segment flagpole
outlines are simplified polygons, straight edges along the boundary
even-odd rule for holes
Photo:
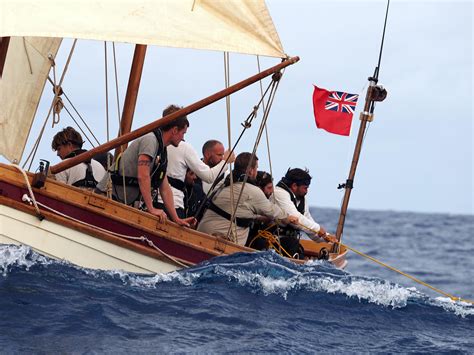
[[[368,78],[369,84],[366,95],[364,108],[360,115],[361,122],[359,128],[358,135],[355,147],[351,166],[348,178],[345,183],[339,186],[338,188],[345,188],[345,192],[341,207],[339,219],[336,232],[336,236],[338,243],[334,243],[333,252],[339,252],[339,246],[342,238],[345,220],[349,202],[357,167],[368,122],[372,122],[375,106],[375,102],[381,102],[386,98],[387,92],[382,86],[377,85],[383,48],[390,1],[388,0],[387,5],[383,32],[377,67],[375,68],[374,75]]]

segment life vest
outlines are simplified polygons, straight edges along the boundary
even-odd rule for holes
[[[153,132],[157,140],[158,144],[158,148],[155,156],[153,160],[154,165],[150,176],[151,178],[151,187],[154,189],[158,189],[161,185],[165,177],[168,162],[167,157],[167,150],[163,143],[162,134],[161,130],[154,130]],[[139,187],[138,181],[138,177],[123,176],[120,174],[119,163],[121,158],[120,154],[114,165],[114,169],[111,173],[111,178],[114,185],[135,187]],[[158,164],[156,163],[159,156]]]
[[[97,185],[98,181],[94,178],[92,166],[91,161],[91,159],[89,159],[83,162],[87,165],[85,177],[84,178],[73,183],[72,186],[84,188],[95,188]],[[65,158],[65,159],[70,158],[72,158],[85,152],[87,151],[83,149],[77,149],[68,154]]]
[[[294,194],[289,188],[283,181],[280,181],[276,186],[281,188],[287,192],[289,193],[290,197],[291,200],[299,212],[304,215],[305,211],[305,198],[301,199],[299,204],[297,204],[297,200]]]
[[[186,189],[186,185],[185,185],[184,181],[168,176],[168,181],[170,185],[174,188],[183,192],[184,193]]]
[[[297,204],[297,200],[294,194],[289,188],[283,181],[280,181],[276,186],[281,188],[287,192],[290,196],[290,198],[293,203],[298,211],[299,212],[303,215],[304,215],[305,211],[305,198],[301,199],[299,204]],[[288,225],[283,227],[279,227],[279,232],[280,230],[281,235],[290,237],[291,238],[299,238],[299,233],[300,235],[299,229],[296,228],[290,225]]]
[[[208,202],[207,208],[214,212],[220,216],[230,221],[232,216],[228,213],[213,203],[213,199],[225,188],[230,186],[230,176],[227,176],[222,186],[211,195]],[[249,228],[253,224],[254,220],[253,218],[242,218],[236,216],[234,220],[237,226],[244,228]],[[245,174],[238,177],[234,177],[234,182],[242,182],[245,178]],[[247,183],[253,184],[255,183],[248,178]],[[220,175],[223,176],[224,174]]]

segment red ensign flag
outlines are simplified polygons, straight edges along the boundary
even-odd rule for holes
[[[351,94],[337,91],[330,91],[314,86],[313,101],[314,114],[317,127],[331,133],[348,136],[350,135],[352,118],[357,103],[358,95]]]

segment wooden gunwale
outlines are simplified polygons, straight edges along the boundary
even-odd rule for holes
[[[255,251],[252,249],[239,246],[231,242],[190,229],[183,228],[170,221],[164,224],[160,223],[156,217],[89,191],[60,183],[54,180],[48,179],[43,189],[33,189],[36,198],[43,203],[42,198],[50,208],[58,209],[63,213],[76,217],[78,208],[120,223],[146,233],[194,250],[206,253],[209,257],[241,251]],[[25,186],[24,178],[15,168],[0,164],[0,180],[23,189],[13,198],[21,202],[21,195],[28,192]],[[106,226],[100,225],[100,227],[110,229],[117,229],[114,225]],[[28,173],[30,182],[34,174]],[[117,233],[128,234],[118,230],[113,231]],[[75,209],[67,208],[67,205],[77,208]],[[55,200],[52,203],[49,199]]]

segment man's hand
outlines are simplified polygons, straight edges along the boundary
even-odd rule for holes
[[[332,243],[337,243],[338,241],[336,237],[335,236],[328,233],[327,232],[321,225],[318,234],[318,236],[322,238],[326,241]]]
[[[299,219],[298,216],[289,216],[288,218],[288,222],[292,224],[297,224],[299,223]]]
[[[338,243],[338,242],[337,238],[334,235],[328,234],[323,238],[327,241],[331,243]]]
[[[150,210],[149,208],[149,212],[154,215],[157,216],[160,223],[165,223],[167,220],[167,216],[164,210],[155,208],[151,208]]]
[[[291,215],[287,217],[283,220],[281,221],[285,224],[298,224],[298,222],[299,220],[297,216],[291,216]]]
[[[321,226],[320,227],[320,231],[319,229],[318,236],[321,237],[325,237],[327,233],[325,229]]]
[[[197,219],[194,217],[183,218],[185,219],[178,218],[173,221],[179,225],[191,228],[195,228],[195,227],[197,224]]]
[[[223,160],[230,164],[231,162],[232,164],[235,160],[235,154],[228,149],[224,153]]]

